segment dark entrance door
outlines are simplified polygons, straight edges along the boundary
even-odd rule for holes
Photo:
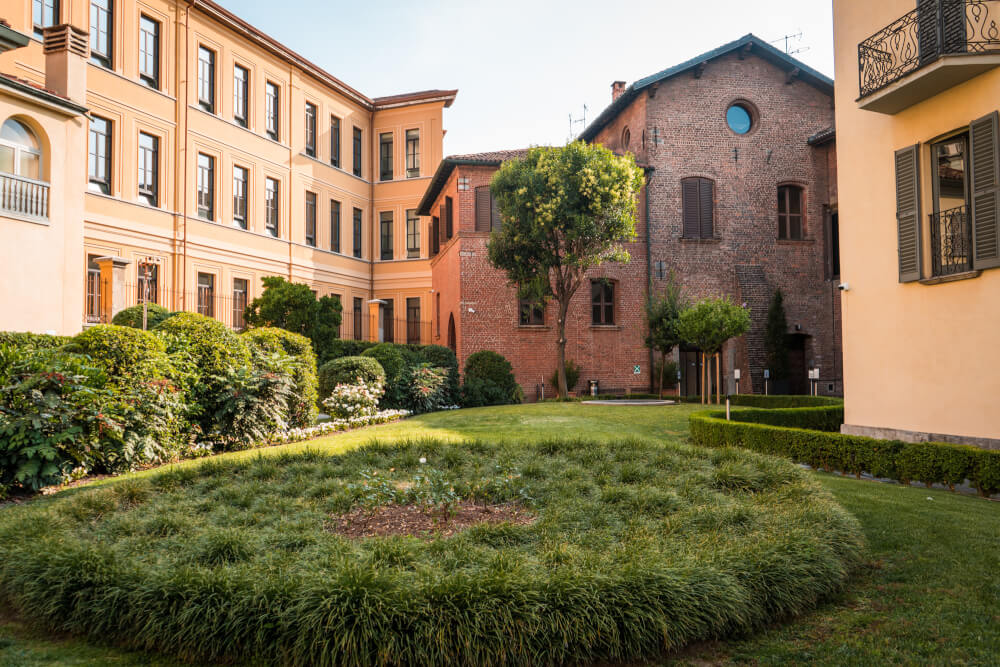
[[[680,352],[680,368],[682,372],[681,388],[683,396],[700,396],[702,384],[702,366],[700,350],[684,346]],[[710,391],[714,396],[716,389],[716,373],[717,363],[715,358],[710,358],[708,366],[709,376],[708,386]]]
[[[456,332],[454,316],[452,313],[449,318],[447,333],[447,340],[448,346],[453,352],[457,352]]]
[[[808,393],[808,380],[806,364],[806,340],[808,336],[803,334],[789,334],[787,338],[789,357],[788,393],[794,395],[803,395]]]

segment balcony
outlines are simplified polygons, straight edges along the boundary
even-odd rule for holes
[[[932,266],[932,278],[940,278],[965,273],[971,271],[971,231],[969,217],[965,206],[958,207],[932,214],[930,220]]]
[[[1000,65],[1000,0],[919,0],[915,9],[862,42],[858,48],[860,94],[858,102],[861,109],[887,114],[894,114]]]
[[[40,221],[47,221],[49,216],[49,183],[30,179],[10,174],[0,173],[0,213],[16,217],[32,219]]]

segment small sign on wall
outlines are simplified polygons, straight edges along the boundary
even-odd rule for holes
[[[633,366],[633,374],[636,375],[640,375],[641,373],[641,365],[637,364]]]

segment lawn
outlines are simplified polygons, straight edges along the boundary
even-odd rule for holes
[[[975,498],[917,488],[906,488],[813,473],[861,523],[869,546],[867,565],[845,593],[809,615],[744,640],[696,646],[664,662],[668,664],[780,664],[784,663],[843,664],[995,664],[1000,644],[1000,505]],[[509,442],[556,436],[574,436],[606,441],[632,436],[674,441],[684,440],[687,416],[699,406],[657,408],[548,404],[439,413],[398,423],[262,451],[265,456],[308,449],[338,452],[373,439],[431,437],[447,440],[503,438]],[[77,639],[56,637],[27,626],[22,620],[0,614],[0,665],[171,665],[175,663],[84,643]],[[232,454],[223,458],[257,456],[255,452]]]

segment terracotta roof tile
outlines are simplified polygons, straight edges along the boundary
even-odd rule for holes
[[[449,90],[433,89],[373,98],[373,102],[376,107],[419,102],[425,100],[444,98],[448,98],[444,106],[449,107],[457,94],[457,89]]]

